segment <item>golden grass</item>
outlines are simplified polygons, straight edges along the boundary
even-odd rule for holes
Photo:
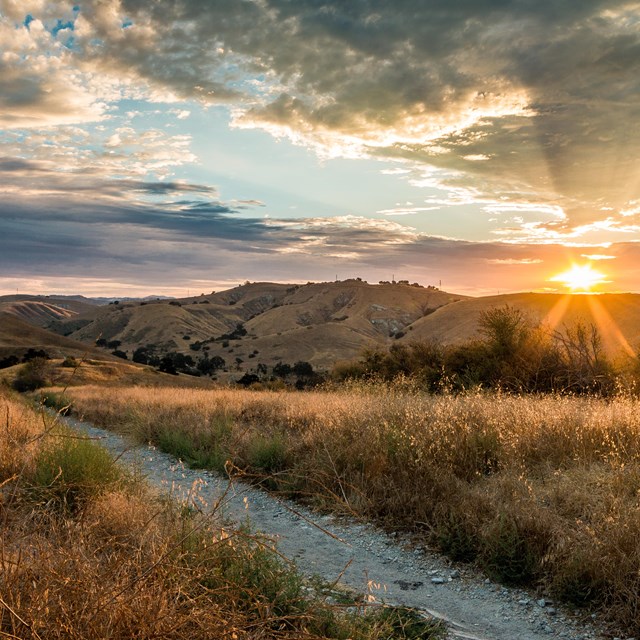
[[[225,460],[270,487],[307,500],[319,506],[371,518],[391,528],[411,531],[459,559],[475,560],[492,575],[507,582],[537,585],[568,602],[602,609],[615,624],[634,634],[640,633],[640,451],[640,400],[629,396],[605,400],[587,397],[514,397],[497,394],[476,394],[461,396],[429,396],[398,386],[391,388],[372,385],[340,390],[305,393],[216,390],[123,389],[105,399],[105,391],[96,386],[71,390],[75,409],[96,424],[133,432],[141,439],[153,441],[193,462],[221,467]]]
[[[25,640],[106,638],[121,639],[192,639],[216,638],[232,640],[351,638],[358,640],[400,639],[410,636],[395,632],[403,625],[415,633],[409,637],[431,640],[442,635],[442,625],[416,617],[413,612],[395,608],[359,609],[352,614],[342,615],[308,590],[293,567],[282,562],[263,539],[245,530],[222,527],[213,504],[201,512],[183,508],[158,495],[117,469],[104,450],[68,431],[51,415],[36,413],[0,387],[0,522],[0,637]]]

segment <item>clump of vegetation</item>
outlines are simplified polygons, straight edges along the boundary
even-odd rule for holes
[[[122,472],[105,449],[88,440],[76,437],[68,431],[57,426],[47,434],[46,442],[40,448],[34,460],[34,468],[25,478],[31,496],[51,508],[74,511],[83,507],[90,501],[106,491],[115,489],[123,479]]]
[[[157,430],[162,423],[186,441],[187,452],[198,450],[201,458],[214,448],[238,470],[273,490],[312,502],[316,507],[360,515],[394,530],[405,530],[450,553],[457,559],[473,561],[497,579],[514,584],[534,584],[560,599],[604,611],[611,621],[634,636],[640,632],[637,615],[640,599],[636,587],[640,564],[640,513],[636,502],[640,484],[640,399],[630,396],[511,395],[506,393],[428,394],[408,378],[389,385],[361,383],[305,393],[240,390],[180,390],[124,389],[107,405],[99,388],[76,388],[71,393],[81,412],[96,423],[139,433],[141,440],[157,441]],[[209,441],[222,419],[226,430]]]
[[[50,378],[51,372],[48,360],[42,357],[35,357],[25,362],[14,378],[13,383],[13,387],[16,391],[21,392],[33,391],[42,387],[49,385],[51,381]]]
[[[66,415],[71,413],[72,401],[66,394],[55,391],[40,392],[40,401],[42,405],[48,408],[53,409],[62,415]]]
[[[590,394],[608,395],[615,392],[621,371],[617,371],[604,354],[599,334],[595,328],[579,324],[562,332],[551,333],[542,327],[533,325],[521,311],[513,307],[505,306],[484,311],[480,317],[480,338],[462,344],[445,346],[434,342],[395,343],[387,350],[377,348],[366,351],[361,359],[354,362],[337,364],[333,372],[333,378],[339,381],[354,379],[393,381],[398,378],[410,378],[430,392],[461,391],[482,387],[512,392]]]
[[[170,640],[218,638],[263,638],[267,640],[293,640],[298,638],[372,640],[435,640],[444,636],[444,627],[406,608],[360,606],[348,614],[326,603],[324,591],[303,581],[292,565],[283,562],[265,540],[245,528],[223,527],[215,510],[205,512],[187,508],[150,494],[144,484],[122,473],[108,454],[99,446],[60,427],[57,417],[39,415],[0,389],[0,408],[8,423],[0,432],[0,483],[2,487],[3,551],[0,561],[0,617],[3,635],[14,638],[166,638]]]

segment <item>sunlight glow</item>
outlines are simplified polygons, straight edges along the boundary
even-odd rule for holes
[[[572,291],[577,292],[588,292],[598,285],[606,282],[605,276],[602,272],[594,270],[588,263],[584,265],[573,265],[571,269],[554,276],[550,280],[554,282],[559,282],[563,284]]]

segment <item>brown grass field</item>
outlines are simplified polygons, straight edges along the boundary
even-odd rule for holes
[[[391,388],[373,385],[305,393],[232,390],[186,390],[125,388],[112,395],[99,386],[69,389],[75,411],[96,424],[133,434],[141,440],[154,442],[195,465],[224,469],[225,463],[265,486],[322,508],[362,516],[392,529],[412,532],[420,542],[438,546],[455,559],[475,562],[494,578],[510,583],[530,585],[567,603],[598,612],[616,627],[636,636],[640,631],[640,400],[628,395],[605,400],[590,397],[518,396],[484,394],[428,396],[399,383]]]
[[[0,539],[0,638],[29,640],[110,638],[120,640],[156,638],[246,640],[326,638],[364,640],[415,638],[433,640],[442,636],[442,626],[405,609],[365,605],[354,599],[342,606],[327,604],[325,586],[319,585],[317,594],[269,548],[269,542],[245,530],[222,527],[214,504],[197,511],[180,507],[145,487],[140,480],[120,470],[104,449],[64,428],[56,416],[36,411],[0,385],[0,514],[2,535]]]

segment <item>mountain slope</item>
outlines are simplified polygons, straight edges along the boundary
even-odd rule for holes
[[[61,336],[31,324],[12,314],[6,313],[0,313],[0,359],[14,355],[20,359],[28,349],[43,350],[52,358],[63,358],[67,356],[78,358],[85,356],[92,358],[99,358],[103,360],[113,360],[114,356],[87,344]]]

